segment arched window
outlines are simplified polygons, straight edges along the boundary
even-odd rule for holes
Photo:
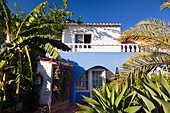
[[[91,69],[85,72],[85,73],[81,75],[79,79],[77,80],[76,85],[76,89],[79,93],[79,91],[84,91],[82,92],[86,91],[90,91],[93,89],[91,88],[96,88],[102,86],[102,81],[106,82],[106,70],[104,69]]]

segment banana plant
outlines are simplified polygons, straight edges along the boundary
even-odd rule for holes
[[[101,92],[99,92],[95,89],[93,89],[93,94],[94,98],[91,98],[83,96],[85,103],[86,101],[89,105],[90,106],[80,105],[82,104],[77,104],[81,109],[82,111],[79,113],[119,113],[124,112],[133,113],[138,111],[141,107],[142,106],[131,106],[134,98],[135,98],[136,94],[137,93],[133,92],[125,97],[124,97],[126,93],[125,94],[127,87],[127,83],[124,87],[120,93],[118,93],[118,84],[115,85],[111,92],[109,91],[108,87],[104,82],[103,85],[103,91]]]
[[[57,60],[61,59],[61,56],[58,54],[57,49],[60,49],[64,51],[68,51],[71,49],[70,48],[61,42],[53,39],[52,37],[55,36],[60,36],[61,33],[63,29],[66,29],[65,25],[66,23],[75,22],[75,21],[70,19],[73,13],[66,11],[67,5],[67,0],[63,0],[63,4],[61,10],[54,4],[55,9],[54,10],[50,7],[50,11],[46,11],[46,7],[48,6],[48,1],[46,1],[40,4],[29,13],[28,16],[24,17],[23,19],[18,17],[17,15],[11,13],[10,9],[7,7],[7,3],[6,0],[0,0],[0,36],[1,36],[0,40],[0,44],[4,43],[3,44],[3,48],[0,52],[0,72],[1,76],[0,83],[0,95],[1,93],[0,102],[0,111],[1,113],[2,105],[3,101],[5,101],[5,94],[6,84],[8,83],[15,82],[16,84],[16,93],[19,94],[20,83],[22,82],[22,77],[27,76],[27,79],[33,84],[32,64],[31,62],[30,51],[36,52],[44,54],[48,53],[51,57]],[[22,64],[27,61],[22,61],[23,58],[27,60],[28,72],[25,76],[22,69],[23,68]],[[16,74],[16,79],[12,80],[9,80],[9,75],[11,70],[12,70],[12,72]],[[7,41],[5,43],[5,41],[7,37]]]
[[[169,113],[170,109],[170,86],[162,75],[160,73],[159,78],[159,82],[157,81],[155,85],[146,75],[144,75],[144,79],[141,79],[143,84],[145,88],[145,90],[143,92],[138,89],[134,87],[132,87],[137,93],[143,102],[139,103],[143,106],[144,111],[148,113],[152,112],[157,113]]]

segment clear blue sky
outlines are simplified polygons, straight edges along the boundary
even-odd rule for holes
[[[74,13],[73,18],[76,19],[81,15],[82,15],[82,19],[84,23],[121,23],[121,27],[122,31],[124,31],[130,27],[132,27],[137,23],[142,20],[144,20],[151,17],[156,19],[165,20],[167,23],[170,19],[170,7],[169,9],[165,9],[162,11],[160,11],[160,7],[164,0],[68,0],[68,11],[70,11]],[[8,2],[8,6],[15,14],[15,9],[12,3],[16,2],[21,9],[22,10],[26,11],[27,14],[40,3],[46,1],[44,0],[7,0]],[[62,3],[62,0],[49,0],[49,4],[51,4],[55,1],[60,7]]]

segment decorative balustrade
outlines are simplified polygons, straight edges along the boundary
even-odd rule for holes
[[[137,45],[138,44],[121,44],[121,52],[140,52],[140,50]]]
[[[140,48],[136,45],[138,44],[92,44],[76,43],[64,43],[67,45],[71,48],[71,52],[167,52],[167,50],[165,50],[158,48],[152,47]]]
[[[124,52],[122,51],[121,50],[121,45],[119,44],[86,44],[82,43],[84,44],[80,43],[64,43],[70,47],[72,52]],[[133,50],[132,52],[134,52]],[[129,51],[130,53],[130,50]]]

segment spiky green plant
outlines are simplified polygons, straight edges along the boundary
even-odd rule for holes
[[[143,93],[141,90],[134,87],[132,87],[137,93],[143,102],[143,104],[141,101],[140,105],[142,105],[145,112],[160,113],[169,113],[170,109],[170,86],[162,75],[160,73],[159,78],[159,82],[156,82],[155,84],[145,75],[144,74],[144,79],[141,79],[143,84],[145,88],[145,90],[143,90]]]
[[[118,93],[118,84],[116,84],[114,88],[113,88],[111,92],[109,91],[108,87],[104,82],[103,84],[103,91],[101,92],[99,92],[95,89],[93,89],[93,94],[94,98],[90,98],[83,96],[85,103],[86,101],[89,105],[90,106],[80,105],[82,104],[77,104],[81,109],[82,111],[79,113],[117,113],[124,112],[133,113],[137,111],[142,107],[140,106],[131,106],[133,100],[136,95],[136,93],[134,92],[125,97],[123,97],[127,94],[125,92],[127,88],[127,83],[124,87],[120,93]]]

